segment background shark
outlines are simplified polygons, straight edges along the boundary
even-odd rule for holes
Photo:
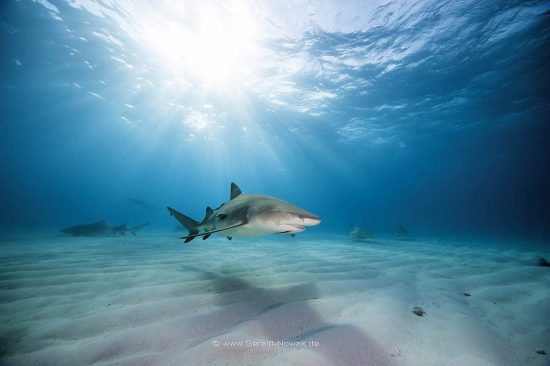
[[[163,207],[157,207],[153,205],[142,199],[134,198],[127,198],[126,200],[132,203],[136,206],[146,211],[151,212],[159,211],[163,209]]]
[[[147,225],[148,223],[141,224],[134,227],[128,228],[126,224],[118,226],[111,226],[106,223],[106,220],[101,220],[94,223],[77,225],[59,230],[67,235],[78,236],[112,236],[117,234],[124,235],[129,232],[135,236],[137,231]]]
[[[213,233],[222,232],[231,240],[233,236],[257,236],[274,233],[285,233],[291,235],[304,231],[306,226],[313,226],[319,224],[321,220],[318,216],[294,205],[276,198],[264,195],[244,194],[236,184],[232,182],[230,200],[216,209],[207,207],[205,218],[200,223],[170,207],[167,208],[170,214],[176,218],[181,224],[189,230],[188,236],[182,237],[186,243],[201,235],[205,240]]]

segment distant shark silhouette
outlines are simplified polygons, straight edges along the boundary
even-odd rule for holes
[[[197,237],[202,236],[204,241],[214,233],[223,233],[230,240],[235,236],[258,236],[273,233],[285,233],[293,236],[297,233],[304,231],[306,226],[313,226],[319,224],[321,220],[318,216],[291,204],[273,197],[262,195],[244,194],[235,183],[231,183],[230,200],[214,210],[210,207],[206,207],[206,214],[202,222],[198,222],[170,207],[167,208],[170,214],[176,218],[190,233],[186,236],[181,238],[187,243]]]
[[[395,235],[397,240],[406,241],[414,241],[414,238],[411,236],[410,235],[408,231],[404,226],[400,225],[397,227]]]
[[[353,227],[353,228],[350,232],[351,239],[354,241],[372,241],[373,238],[374,240],[374,235],[369,231],[362,227],[357,225],[358,226]]]
[[[156,207],[152,205],[146,201],[142,199],[132,198],[127,198],[127,202],[128,201],[141,208],[146,211],[152,212],[159,211],[163,209],[163,207]]]
[[[70,235],[78,237],[81,236],[87,236],[91,237],[98,236],[113,236],[119,234],[124,235],[128,232],[135,236],[137,231],[147,225],[149,223],[144,223],[128,229],[127,224],[123,224],[119,226],[111,226],[106,223],[106,220],[101,220],[94,223],[88,224],[83,224],[77,225],[59,230],[67,235]]]

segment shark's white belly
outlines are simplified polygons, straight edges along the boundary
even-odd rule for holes
[[[224,231],[219,234],[231,237],[237,237],[258,236],[265,235],[274,233],[273,231],[269,231],[255,225],[252,223],[251,223],[235,228]]]

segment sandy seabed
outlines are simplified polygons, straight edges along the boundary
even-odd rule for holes
[[[5,236],[0,245],[0,365],[13,365],[368,365],[550,365],[550,357],[535,350],[550,352],[550,268],[536,265],[539,256],[550,258],[550,248],[466,242],[402,242],[380,239],[375,243],[354,243],[343,237],[323,239],[278,236],[253,240],[214,238],[184,246],[174,233],[133,237],[99,238],[56,237],[51,235]],[[418,306],[426,313],[420,317],[411,311]]]

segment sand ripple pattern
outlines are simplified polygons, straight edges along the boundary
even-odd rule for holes
[[[550,256],[548,248],[492,244],[435,242],[400,242],[381,240],[376,243],[351,243],[343,237],[316,239],[284,238],[228,241],[220,238],[194,242],[185,247],[171,234],[134,238],[69,238],[27,237],[2,240],[0,256],[0,364],[6,365],[412,365],[546,365],[549,357],[534,353],[537,348],[550,349],[550,290],[550,270],[536,265],[537,256]],[[421,306],[426,313],[422,318],[411,313],[413,306]]]

